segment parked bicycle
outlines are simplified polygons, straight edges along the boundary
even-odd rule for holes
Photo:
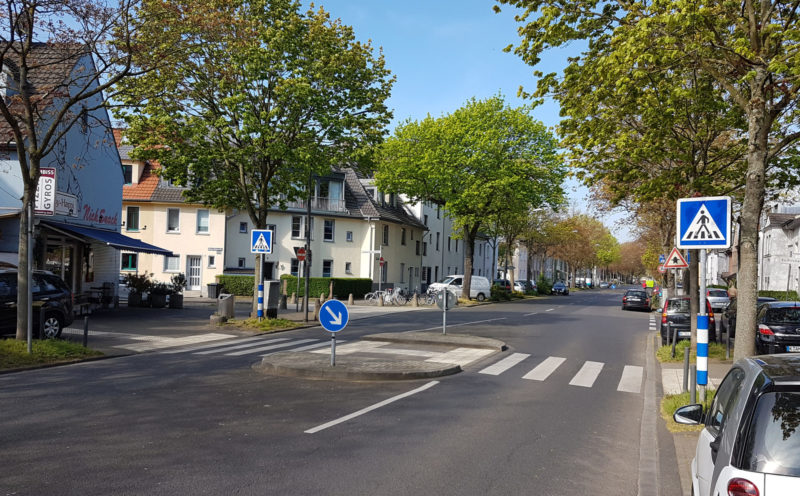
[[[384,295],[384,304],[392,304],[401,306],[407,304],[407,298],[405,292],[402,288],[396,291],[393,290],[393,288],[388,288]]]
[[[373,291],[375,292],[370,292],[366,294],[364,298],[367,304],[377,304],[378,300],[385,297],[385,291]]]

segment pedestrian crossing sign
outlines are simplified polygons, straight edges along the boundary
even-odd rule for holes
[[[272,230],[254,229],[251,232],[251,253],[270,254],[272,253]]]
[[[700,198],[687,198],[679,199],[677,203],[677,247],[685,249],[720,249],[729,248],[731,241],[730,237],[731,229],[731,197],[702,197]]]

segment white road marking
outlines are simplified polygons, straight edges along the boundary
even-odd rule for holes
[[[526,359],[530,356],[529,354],[515,353],[492,365],[485,368],[478,373],[497,376]]]
[[[174,350],[167,350],[160,353],[164,354],[171,354],[184,353],[213,348],[220,348],[228,345],[231,343],[220,343],[216,342],[216,343],[209,344],[201,346],[197,346],[185,348]],[[241,343],[253,341],[263,341],[263,336],[254,337],[241,339],[236,340],[235,343]],[[230,338],[236,338],[232,335],[229,335]]]
[[[626,365],[623,370],[622,376],[617,388],[617,391],[625,392],[638,393],[640,392],[644,369],[640,366],[636,366]]]
[[[500,320],[505,320],[507,318],[505,317],[498,318],[476,321],[454,324],[447,324],[447,328],[475,324],[488,322]],[[415,332],[432,330],[436,330],[443,329],[441,325],[422,329],[417,329],[407,332]]]
[[[549,357],[521,378],[525,379],[543,381],[559,367],[566,359],[561,357]]]
[[[525,314],[522,316],[532,316],[537,314],[537,312],[533,312],[531,313]]]
[[[550,308],[548,309],[544,310],[547,312],[549,312],[554,310],[554,308]]]
[[[140,342],[116,346],[114,347],[139,352],[184,346],[204,342],[220,340],[230,338],[235,336],[222,334],[210,334],[194,335],[174,338],[170,337],[139,335],[133,335],[125,336]]]
[[[194,352],[194,354],[201,355],[211,354],[216,353],[222,353],[239,349],[245,348],[249,348],[263,344],[280,342],[282,341],[286,341],[290,338],[274,338],[276,339],[261,340],[254,342],[248,341],[247,343],[215,348],[209,350]],[[242,343],[242,341],[237,341],[237,343]]]
[[[399,400],[431,388],[439,383],[439,381],[432,381],[418,388],[377,403],[371,406],[329,422],[305,431],[305,433],[312,434],[347,421],[392,403]]]
[[[288,347],[304,343],[315,342],[319,341],[316,339],[302,339],[281,343],[260,347],[235,352],[225,353],[225,356],[239,356],[256,353],[269,350]]]
[[[457,348],[444,353],[440,353],[433,357],[426,360],[426,362],[447,363],[447,364],[466,365],[495,352],[495,350],[470,348]]]
[[[368,341],[357,341],[337,348],[336,351],[337,355],[341,355],[350,354],[358,352],[372,352],[376,348],[388,345],[388,342]],[[326,350],[315,350],[311,352],[322,354],[329,352]]]
[[[306,351],[324,347],[329,347],[331,343],[327,342],[320,342],[322,343],[317,343],[297,348],[288,351],[295,352]],[[336,339],[337,347],[341,343],[347,342],[347,340],[340,340]],[[268,353],[260,356],[266,356],[274,353]]]
[[[591,387],[600,373],[604,365],[602,362],[586,361],[583,366],[570,382],[570,385],[585,387]]]

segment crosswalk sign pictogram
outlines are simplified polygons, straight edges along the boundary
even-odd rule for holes
[[[251,232],[251,253],[271,254],[272,250],[272,230],[254,229]]]
[[[689,198],[679,199],[677,205],[677,248],[700,249],[728,248],[730,244],[731,218],[731,197],[704,197],[702,198]]]

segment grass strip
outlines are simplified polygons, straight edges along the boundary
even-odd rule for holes
[[[676,423],[673,419],[673,415],[677,409],[683,406],[691,404],[690,392],[686,392],[672,395],[666,395],[662,398],[661,405],[661,416],[665,421],[667,429],[671,432],[689,432],[702,430],[703,425],[688,425]],[[716,391],[712,389],[707,389],[704,405],[704,410],[708,410],[714,397]],[[697,391],[697,399],[699,403],[699,391]]]
[[[28,354],[26,341],[14,339],[0,340],[0,369],[11,369],[76,361],[92,357],[103,356],[101,352],[87,348],[73,342],[59,339],[39,340],[32,340],[32,353]]]
[[[672,356],[671,349],[671,345],[662,346],[657,350],[656,355],[657,359],[662,363],[678,363],[683,362],[684,351],[683,350],[690,347],[690,341],[686,340],[681,340],[676,343],[676,351],[674,359]],[[708,359],[725,360],[726,353],[724,344],[712,342],[709,345]],[[696,363],[696,349],[690,349],[690,363]]]

